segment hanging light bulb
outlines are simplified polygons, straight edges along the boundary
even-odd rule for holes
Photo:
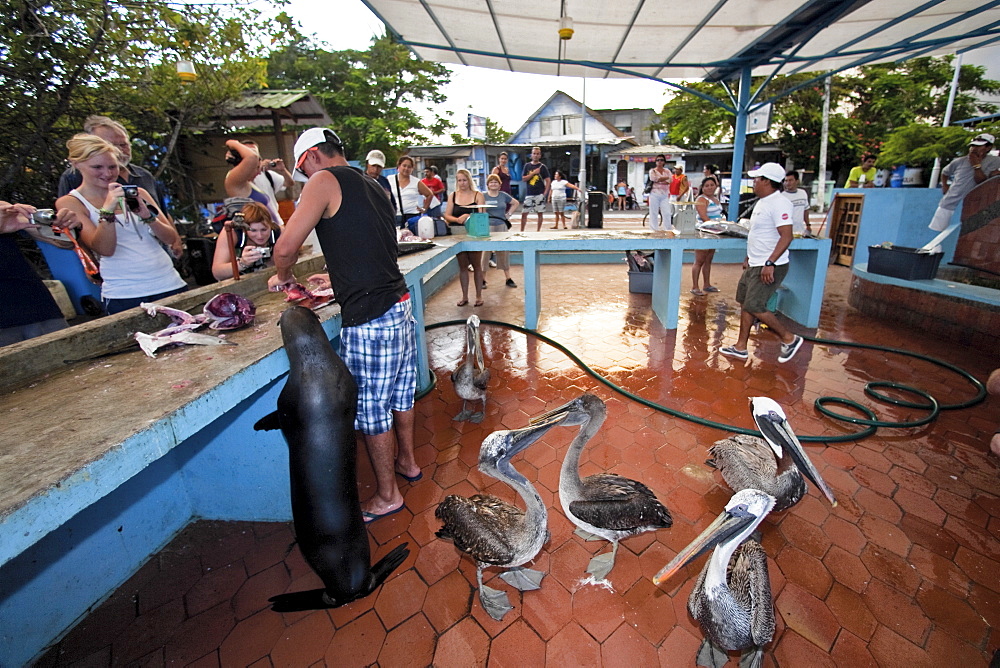
[[[569,40],[573,37],[574,31],[572,18],[568,16],[564,16],[560,18],[560,25],[558,33],[561,40]]]
[[[183,83],[190,83],[196,80],[198,76],[193,61],[181,59],[176,62],[176,71],[177,75]]]

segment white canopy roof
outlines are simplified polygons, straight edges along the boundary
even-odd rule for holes
[[[363,0],[398,39],[422,59],[522,72],[584,76],[706,79],[715,80],[737,77],[744,66],[757,75],[803,71],[836,71],[863,64],[974,49],[1000,41],[1000,0],[709,0],[695,3],[618,0],[610,4],[599,0]],[[557,37],[561,16],[572,17],[575,34],[565,43]]]

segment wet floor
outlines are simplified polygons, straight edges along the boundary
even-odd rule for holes
[[[718,474],[704,465],[707,448],[727,432],[673,417],[617,395],[552,346],[516,331],[489,325],[483,327],[484,351],[492,373],[486,419],[479,425],[451,421],[461,407],[448,378],[461,356],[465,332],[458,326],[429,332],[429,357],[438,385],[417,404],[416,444],[424,480],[402,486],[407,509],[369,526],[374,559],[407,540],[412,554],[385,585],[368,598],[336,610],[286,614],[270,612],[265,601],[274,594],[321,586],[296,549],[289,524],[200,522],[190,526],[45,656],[38,665],[355,666],[568,666],[572,665],[691,666],[702,635],[685,606],[704,557],[658,590],[650,579],[721,510],[730,494]],[[935,423],[915,429],[881,429],[875,436],[838,445],[807,444],[806,448],[840,502],[834,509],[812,488],[799,504],[762,522],[778,630],[764,660],[769,666],[985,666],[1000,643],[1000,484],[997,459],[987,455],[987,441],[1000,422],[1000,399],[991,398],[971,409],[945,411]],[[716,267],[714,279],[721,292],[698,298],[684,291],[679,329],[665,331],[651,313],[649,296],[629,294],[624,263],[617,265],[543,265],[541,332],[569,348],[595,371],[647,400],[703,418],[750,428],[747,397],[765,394],[781,404],[799,435],[841,435],[858,427],[828,420],[813,407],[816,397],[838,394],[874,408],[882,419],[905,421],[923,416],[924,410],[879,405],[864,394],[865,382],[882,379],[913,384],[948,405],[972,397],[971,386],[928,362],[891,353],[807,343],[790,363],[777,365],[778,341],[767,331],[752,336],[747,362],[720,356],[718,348],[735,341],[739,310],[733,299],[738,267]],[[434,508],[445,495],[486,491],[513,502],[514,492],[476,470],[479,444],[494,429],[525,427],[529,418],[584,393],[593,391],[608,403],[608,420],[581,457],[581,474],[610,471],[640,480],[652,488],[674,516],[673,528],[624,540],[607,588],[582,583],[587,562],[607,545],[581,540],[560,509],[557,491],[560,462],[576,429],[555,429],[513,461],[549,505],[550,539],[532,566],[548,573],[539,591],[518,593],[487,571],[490,584],[509,592],[513,610],[499,623],[485,614],[474,594],[476,568],[449,543],[435,538]],[[861,316],[847,305],[849,270],[832,266],[818,337],[901,347],[947,360],[984,380],[1000,355],[937,341],[915,330]],[[483,319],[523,323],[523,292],[505,287],[501,272],[490,269],[483,308],[460,307],[457,281],[429,300],[427,322],[463,319],[475,312]],[[363,495],[371,493],[371,473],[362,457]]]

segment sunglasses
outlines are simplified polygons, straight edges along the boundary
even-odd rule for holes
[[[301,154],[295,166],[295,170],[296,170],[305,175],[305,173],[302,169],[302,165],[303,165],[308,154],[313,151],[318,151],[318,146],[315,146],[308,149]]]

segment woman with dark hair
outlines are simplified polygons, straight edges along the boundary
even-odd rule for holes
[[[507,152],[501,152],[498,157],[498,163],[491,173],[498,176],[501,182],[500,187],[500,191],[511,195],[511,181],[510,170],[508,165],[509,157]]]
[[[704,222],[722,220],[722,206],[717,194],[720,188],[718,179],[714,176],[706,176],[702,182],[701,193],[695,201],[695,208],[700,221]],[[718,288],[712,285],[710,281],[711,266],[715,253],[714,249],[694,250],[695,257],[692,269],[692,276],[693,286],[690,292],[698,297],[710,292],[719,292]],[[700,278],[703,278],[704,289],[699,288]]]
[[[555,224],[551,229],[558,229],[561,220],[563,229],[568,229],[566,223],[565,211],[567,198],[567,189],[580,191],[578,187],[566,180],[563,174],[560,170],[554,170],[549,196],[555,215]]]
[[[440,205],[427,185],[412,176],[414,168],[414,160],[405,154],[397,160],[397,172],[391,183],[398,205],[397,222],[404,228],[407,220],[425,213],[431,216],[440,216]]]
[[[272,252],[274,244],[280,235],[280,229],[273,221],[267,209],[260,204],[253,203],[245,205],[241,211],[245,228],[234,228],[235,238],[235,250],[238,270],[241,275],[253,272],[263,268],[273,266]],[[224,232],[217,240],[212,267],[213,276],[220,281],[233,277],[232,253],[228,239],[228,234]]]
[[[661,154],[655,157],[655,167],[649,171],[648,177],[651,187],[649,194],[649,205],[650,229],[654,231],[662,230],[666,231],[671,225],[671,210],[669,198],[669,189],[673,178],[671,170],[667,169],[665,155]]]

